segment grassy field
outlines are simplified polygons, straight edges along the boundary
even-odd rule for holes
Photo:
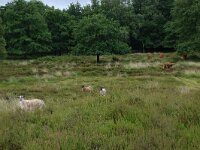
[[[120,56],[101,56],[102,63],[98,64],[95,63],[95,57],[89,56],[76,57],[74,56],[48,57],[32,60],[6,60],[0,62],[0,149],[8,149],[13,150],[18,149],[35,150],[46,149],[50,150],[65,149],[106,149],[110,150],[123,149],[140,149],[147,150],[158,149],[162,150],[169,149],[200,149],[200,61],[182,60],[174,53],[165,54],[165,58],[160,59],[158,54],[153,54],[152,58],[148,59],[147,54],[135,54]],[[45,100],[46,106],[43,110],[28,112],[20,110],[17,106],[19,95],[24,95],[26,99],[33,98],[39,98]],[[81,86],[85,84],[92,85],[95,90],[91,93],[85,93],[81,92]],[[162,70],[162,64],[169,61],[176,63],[171,70]],[[101,98],[98,91],[100,86],[105,86],[108,92],[107,96]],[[117,61],[113,61],[113,57],[120,59]]]

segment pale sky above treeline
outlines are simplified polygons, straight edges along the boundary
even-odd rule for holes
[[[71,4],[69,3],[75,3],[79,2],[81,5],[82,6],[86,6],[84,5],[90,4],[91,0],[39,0],[41,1],[45,4],[47,4],[49,6],[54,6],[56,8],[62,9],[67,8],[69,8],[67,7]],[[7,3],[12,1],[14,0],[0,0],[0,6],[3,6]]]

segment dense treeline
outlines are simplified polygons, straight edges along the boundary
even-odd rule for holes
[[[4,21],[2,22],[0,18],[0,54],[1,58],[7,56],[34,57],[49,55],[60,55],[65,54],[88,55],[117,54],[122,54],[135,51],[143,52],[152,51],[178,50],[181,54],[186,54],[190,53],[195,54],[200,52],[200,4],[199,0],[92,0],[90,5],[82,7],[79,3],[75,4],[71,4],[68,8],[61,10],[45,5],[41,2],[36,0],[27,1],[23,0],[14,0],[13,2],[9,3],[4,6],[0,7],[0,17]]]
[[[3,36],[4,34],[4,30],[2,24],[2,20],[0,17],[0,59],[5,58],[6,54],[6,49],[5,48],[6,44],[5,40]]]

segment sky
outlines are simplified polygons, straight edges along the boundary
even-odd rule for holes
[[[92,0],[39,0],[41,1],[45,4],[49,5],[50,6],[54,6],[56,8],[63,9],[68,7],[70,3],[76,3],[77,1],[83,6],[91,3],[89,2]],[[7,3],[13,1],[11,0],[0,0],[0,6],[3,6]]]

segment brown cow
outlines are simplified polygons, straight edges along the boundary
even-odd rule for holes
[[[164,63],[163,68],[164,69],[171,69],[172,67],[175,63],[167,62],[168,63]]]
[[[164,54],[162,53],[160,53],[159,56],[159,58],[164,58]]]

